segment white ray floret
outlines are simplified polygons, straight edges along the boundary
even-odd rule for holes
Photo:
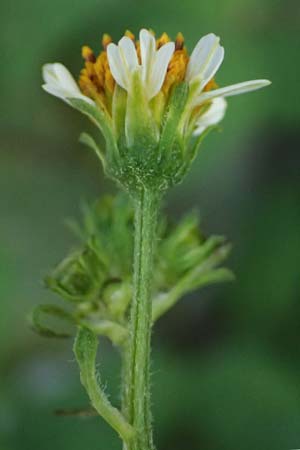
[[[203,92],[197,97],[198,102],[202,102],[218,97],[225,97],[237,95],[253,91],[262,88],[271,84],[270,80],[262,79],[257,80],[252,80],[235,84],[225,87],[209,91],[210,92]]]
[[[211,33],[200,39],[192,53],[187,68],[186,77],[186,81],[190,83],[197,81],[199,84],[198,90],[201,91],[208,82],[212,79],[222,63],[224,56],[224,48],[220,44],[220,38]]]
[[[227,102],[222,97],[218,97],[213,99],[210,105],[206,111],[199,118],[196,123],[195,131],[193,132],[194,136],[199,136],[209,127],[218,124],[224,117],[226,110],[227,106]]]
[[[204,102],[219,97],[226,97],[241,94],[259,89],[270,84],[270,81],[266,80],[253,80],[235,84],[230,86],[218,89],[212,90],[208,92],[202,92],[205,86],[214,76],[221,65],[224,58],[224,49],[220,44],[220,38],[211,33],[200,39],[192,53],[188,65],[185,80],[191,85],[196,85],[196,90],[194,93],[194,99],[192,102],[192,107],[199,105]]]
[[[171,42],[164,44],[158,51],[156,48],[156,42],[154,37],[149,31],[142,29],[139,36],[140,40],[141,60],[141,64],[139,63],[136,49],[132,40],[128,37],[123,37],[116,46],[113,42],[107,46],[107,52],[110,69],[115,80],[118,84],[130,94],[132,93],[132,83],[134,75],[139,71],[144,91],[149,100],[157,95],[161,88],[165,78],[168,66],[175,49],[175,44]]]
[[[71,74],[68,70],[63,64],[59,63],[55,63],[51,64],[45,64],[42,69],[42,74],[45,83],[41,86],[45,91],[69,103],[68,99],[73,98],[77,98],[83,100],[88,103],[94,105],[94,101],[86,96],[82,94],[76,82]]]

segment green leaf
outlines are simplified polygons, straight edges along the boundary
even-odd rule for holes
[[[214,130],[216,130],[220,128],[216,125],[212,125],[207,128],[206,129],[200,136],[192,138],[191,144],[189,146],[187,153],[187,155],[189,163],[189,167],[194,161],[199,151],[201,145],[204,139]]]
[[[191,137],[191,141],[188,145],[188,147],[184,157],[185,162],[177,173],[176,176],[176,183],[177,183],[181,182],[184,176],[186,175],[195,159],[197,156],[200,147],[202,142],[209,133],[213,130],[217,128],[216,126],[209,126],[200,136],[196,137]],[[187,145],[187,141],[186,144],[184,145]]]
[[[203,261],[202,266],[204,268],[207,270],[213,268],[217,266],[225,260],[231,252],[232,246],[230,243],[226,243],[218,247]]]
[[[153,323],[154,322],[168,311],[187,293],[205,286],[222,282],[233,281],[235,278],[233,273],[228,268],[221,268],[208,271],[201,271],[201,266],[192,271],[180,280],[178,282],[169,292],[158,294],[154,301],[153,300],[152,316]]]
[[[39,305],[34,309],[29,318],[31,325],[32,329],[40,335],[46,337],[63,338],[67,338],[73,336],[69,333],[55,330],[49,326],[42,323],[43,316],[47,316],[53,318],[61,320],[70,324],[74,324],[74,320],[71,314],[63,309],[55,305],[50,305],[47,304],[43,305]]]
[[[85,327],[80,327],[78,331],[74,345],[74,351],[77,361],[79,365],[82,370],[83,385],[91,371],[94,372],[95,368],[95,363],[98,345],[98,340],[96,336],[92,331]]]
[[[195,280],[191,280],[190,286],[188,290],[195,290],[208,285],[213,284],[217,284],[217,283],[233,281],[235,280],[235,276],[232,271],[226,268],[220,268],[204,273],[203,273],[199,276],[195,277]]]
[[[92,136],[85,132],[82,132],[79,138],[79,142],[80,142],[85,145],[92,149],[100,160],[103,166],[103,167],[105,171],[105,163],[106,165],[105,157],[104,153],[101,150],[95,141]]]
[[[67,218],[65,219],[64,220],[64,224],[73,235],[78,239],[83,242],[84,242],[86,237],[80,225],[75,219],[71,218]]]
[[[96,359],[98,344],[98,338],[92,331],[85,327],[80,327],[74,344],[74,352],[80,369],[81,381],[89,396],[92,405],[103,418],[109,423],[112,428],[116,430],[122,439],[127,443],[132,437],[134,432],[132,427],[125,419],[118,409],[112,406],[100,385],[100,379],[99,374],[96,373]]]
[[[204,260],[208,260],[208,258],[214,251],[218,252],[218,256],[222,245],[225,241],[225,238],[221,236],[212,236],[207,239],[204,243],[197,247],[192,248],[183,255],[181,262],[182,266],[188,269],[197,265],[201,264]],[[229,253],[229,246],[228,251]],[[227,250],[227,245],[226,248]]]
[[[115,147],[115,140],[114,138],[111,119],[107,112],[101,109],[98,106],[89,104],[83,100],[76,98],[69,98],[68,100],[73,107],[90,118],[91,121],[99,128],[103,135],[109,147]]]

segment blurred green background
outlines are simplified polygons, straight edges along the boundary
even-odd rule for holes
[[[224,234],[235,244],[229,265],[238,276],[235,283],[206,289],[185,299],[156,326],[153,355],[153,401],[156,441],[159,450],[216,450],[291,449],[300,447],[300,175],[299,130],[300,107],[299,92],[300,5],[298,0],[208,0],[153,0],[149,2],[134,0],[36,0],[20,1],[12,0],[2,4],[0,31],[3,54],[1,61],[0,243],[0,450],[47,450],[118,449],[121,445],[111,430],[98,418],[81,419],[56,417],[52,412],[57,408],[86,406],[87,399],[81,386],[69,341],[47,340],[32,334],[25,317],[35,304],[52,301],[54,297],[44,289],[41,281],[46,272],[61,259],[74,242],[63,224],[64,218],[79,215],[79,199],[91,201],[103,193],[115,191],[114,186],[105,180],[94,156],[78,143],[77,135],[89,126],[83,117],[41,90],[41,64],[60,60],[77,76],[81,67],[80,46],[88,43],[97,51],[102,32],[109,32],[116,41],[127,27],[136,33],[143,26],[174,35],[181,29],[190,49],[202,35],[212,31],[221,36],[226,56],[216,80],[221,85],[257,78],[270,78],[274,84],[263,91],[230,99],[222,132],[211,134],[206,140],[189,177],[168,195],[167,212],[176,219],[192,207],[200,207],[204,232]],[[107,343],[103,343],[101,369],[114,399],[120,382],[118,357]]]

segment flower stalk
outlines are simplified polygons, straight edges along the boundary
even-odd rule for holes
[[[134,260],[133,287],[133,296],[130,317],[130,335],[128,344],[125,349],[125,356],[123,410],[125,415],[135,430],[136,434],[127,450],[153,450],[150,398],[150,363],[152,315],[152,298],[151,293],[153,266],[153,261],[156,239],[156,228],[159,205],[159,195],[154,191],[142,189],[134,198],[135,215]]]

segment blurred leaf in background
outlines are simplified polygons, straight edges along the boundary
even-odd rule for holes
[[[190,49],[203,34],[213,31],[221,36],[225,51],[225,60],[217,78],[220,85],[261,77],[272,79],[273,85],[266,91],[231,99],[222,131],[208,137],[190,176],[183,185],[173,190],[168,199],[168,213],[176,219],[192,207],[200,206],[205,232],[226,235],[234,245],[231,266],[238,279],[233,285],[221,285],[186,297],[155,329],[153,377],[155,422],[158,449],[222,450],[263,448],[275,450],[298,448],[300,444],[300,207],[300,171],[299,134],[300,103],[298,98],[300,3],[296,0],[212,0],[208,2],[154,0],[147,2],[132,0],[64,0],[48,2],[11,0],[2,6],[1,18],[2,66],[1,74],[0,201],[1,209],[0,232],[0,449],[7,450],[109,448],[113,450],[120,447],[119,442],[99,418],[56,417],[53,413],[54,409],[86,406],[86,399],[80,385],[71,350],[71,341],[64,344],[39,338],[28,329],[25,317],[34,304],[53,301],[54,297],[44,290],[40,280],[61,258],[72,244],[62,222],[65,218],[79,214],[80,198],[90,200],[115,189],[104,178],[94,156],[77,142],[80,131],[89,130],[89,124],[76,112],[42,92],[40,69],[45,62],[62,61],[77,75],[81,67],[80,46],[87,43],[98,50],[103,32],[109,32],[116,41],[127,27],[135,32],[143,26],[174,35],[182,30]],[[118,357],[107,344],[102,355],[104,373],[115,381],[108,387],[116,393],[119,382],[117,375]]]

